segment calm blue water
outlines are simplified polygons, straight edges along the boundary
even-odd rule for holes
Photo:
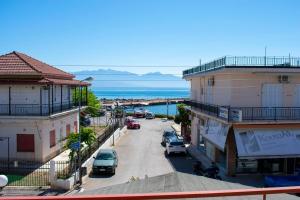
[[[166,98],[185,98],[189,97],[189,89],[187,88],[123,88],[119,87],[121,88],[92,88],[92,89],[97,97],[101,99],[105,98],[108,99],[145,99]]]
[[[188,98],[189,96],[189,89],[187,88],[123,88],[119,87],[121,88],[92,88],[92,89],[96,96],[100,99],[106,98],[107,99],[144,99],[167,98]],[[152,105],[150,106],[144,106],[144,108],[156,114],[167,114],[167,106],[165,105]],[[169,104],[169,115],[175,115],[176,113],[176,104]]]
[[[167,112],[167,106],[165,105],[152,105],[148,106],[144,106],[142,107],[149,111],[154,113],[155,114],[165,114],[166,116]],[[169,104],[168,109],[168,115],[176,115],[177,113],[176,104]],[[131,109],[126,110],[129,112],[133,112],[133,110]]]

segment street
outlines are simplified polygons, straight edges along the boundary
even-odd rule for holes
[[[119,157],[119,163],[115,176],[107,175],[92,175],[87,179],[83,185],[83,190],[92,190],[98,188],[119,184],[124,183],[129,181],[131,177],[138,177],[142,179],[146,176],[151,177],[177,171],[188,173],[192,173],[192,164],[193,160],[191,157],[182,155],[165,157],[165,149],[161,144],[161,139],[164,128],[170,128],[173,122],[169,121],[163,121],[160,119],[149,120],[139,119],[142,128],[138,130],[128,130],[128,133],[122,137],[115,147]]]

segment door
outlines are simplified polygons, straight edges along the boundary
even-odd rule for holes
[[[42,87],[41,90],[42,96],[42,100],[41,98],[42,102],[42,113],[45,114],[49,113],[49,106],[48,108],[49,99],[48,94],[49,96],[49,89],[51,88]]]
[[[296,84],[295,86],[294,97],[294,106],[297,108],[293,109],[294,113],[293,117],[296,119],[300,119],[300,84]]]
[[[262,90],[262,107],[282,107],[283,89],[282,84],[264,84]]]
[[[283,113],[281,113],[281,112],[285,111],[277,108],[283,106],[283,85],[281,84],[264,84],[262,90],[262,107],[263,107],[258,114],[264,119],[277,119],[281,117]],[[276,110],[275,108],[276,106]]]

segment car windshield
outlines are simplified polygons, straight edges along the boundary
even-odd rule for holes
[[[113,160],[114,158],[113,154],[111,153],[100,153],[99,156],[98,154],[96,159],[99,160]]]
[[[170,145],[177,146],[183,145],[183,142],[178,141],[176,142],[171,142]]]

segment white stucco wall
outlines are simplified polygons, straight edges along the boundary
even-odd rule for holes
[[[74,121],[78,121],[78,113],[75,111],[68,113],[64,115],[58,115],[54,118],[44,117],[38,117],[34,118],[30,117],[7,118],[1,117],[0,120],[0,137],[9,137],[10,147],[10,156],[11,160],[15,159],[26,160],[42,161],[46,161],[58,154],[62,149],[64,144],[64,140],[66,136],[66,125],[70,123],[71,131],[73,133],[75,129],[74,125]],[[17,152],[17,142],[16,135],[18,134],[34,134],[35,152]],[[8,141],[4,140],[0,142],[0,159],[7,159],[7,142]],[[50,149],[50,131],[55,129],[56,137],[56,145]]]
[[[262,106],[262,88],[264,84],[278,84],[278,75],[281,73],[271,73],[261,72],[257,73],[244,71],[224,71],[221,73],[210,73],[206,75],[196,76],[191,78],[191,99],[210,104],[223,105],[237,106],[246,107],[258,107]],[[293,107],[297,106],[297,99],[296,88],[300,83],[300,73],[295,73],[293,74],[289,73],[289,83],[282,83],[283,89],[283,107]],[[212,93],[212,97],[209,97],[209,90],[207,90],[207,82],[208,78],[214,76],[214,85],[210,91]]]

